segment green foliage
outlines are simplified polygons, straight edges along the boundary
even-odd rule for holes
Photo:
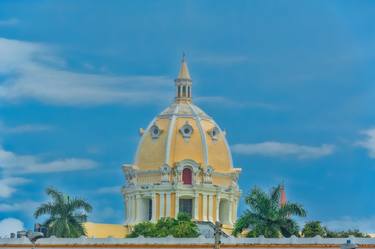
[[[44,223],[44,225],[47,229],[47,235],[48,237],[53,235],[57,237],[65,238],[78,237],[85,234],[85,230],[82,223],[86,221],[87,217],[86,213],[91,212],[92,208],[90,204],[83,200],[78,198],[72,198],[52,188],[47,188],[46,192],[52,199],[52,201],[43,204],[35,210],[34,217],[37,218],[43,215],[50,215]]]
[[[325,227],[321,226],[321,222],[319,221],[310,221],[305,224],[303,229],[302,230],[302,235],[305,237],[313,237],[318,235],[322,237],[326,237],[327,236],[327,232]]]
[[[353,230],[350,229],[346,231],[331,231],[327,229],[326,230],[326,237],[331,238],[346,238],[350,236],[358,237],[359,238],[370,238],[371,236],[365,233],[361,232],[357,229],[353,229]]]
[[[368,234],[361,232],[357,229],[353,229],[353,230],[350,229],[346,231],[332,231],[325,227],[321,226],[321,222],[319,221],[313,221],[306,223],[302,231],[302,235],[305,237],[313,237],[317,235],[319,235],[323,237],[332,238],[346,238],[350,236],[352,236],[360,238],[367,238],[371,237]]]
[[[293,215],[302,217],[306,216],[306,212],[303,207],[299,204],[287,202],[286,204],[282,205],[279,204],[281,184],[278,187],[272,188],[269,194],[256,187],[255,186],[245,200],[246,204],[249,205],[249,209],[247,209],[237,221],[234,227],[233,234],[236,236],[245,229],[250,229],[250,232],[246,235],[249,237],[257,237],[261,235],[268,237],[278,237],[282,236],[287,237],[294,235],[298,236],[299,228],[297,224],[292,218]]]
[[[157,223],[153,223],[148,221],[140,223],[134,226],[133,231],[126,237],[132,238],[137,237],[141,235],[145,237],[165,237],[171,235],[177,238],[190,237],[198,237],[199,235],[198,228],[196,224],[192,222],[189,214],[179,213],[177,219],[171,218],[162,218],[157,221]]]

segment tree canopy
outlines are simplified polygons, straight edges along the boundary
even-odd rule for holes
[[[233,235],[237,236],[241,232],[246,229],[250,230],[247,234],[248,237],[257,237],[261,235],[268,237],[281,237],[279,236],[289,237],[292,235],[299,235],[299,227],[295,220],[292,219],[293,216],[298,216],[302,217],[306,216],[306,211],[300,204],[288,202],[284,204],[280,204],[280,198],[282,185],[279,185],[271,189],[270,193],[267,193],[257,187],[253,188],[248,196],[246,196],[245,201],[249,207],[239,218],[234,226]]]
[[[304,237],[313,237],[318,235],[322,237],[326,237],[327,233],[326,228],[322,226],[320,221],[310,221],[305,224],[304,227],[301,232]]]
[[[185,213],[178,213],[177,219],[171,218],[163,218],[159,219],[155,224],[149,221],[142,222],[134,226],[133,230],[127,237],[133,238],[141,235],[145,237],[165,237],[171,235],[176,238],[191,237],[198,237],[199,233],[197,225],[192,221],[190,215]]]
[[[47,233],[46,236],[48,237],[53,235],[57,237],[67,238],[72,237],[78,237],[85,234],[85,230],[82,223],[87,221],[87,213],[91,212],[92,208],[91,205],[84,200],[79,198],[73,198],[53,188],[47,188],[46,191],[47,195],[51,197],[52,200],[48,202],[43,204],[35,210],[34,215],[35,218],[45,215],[49,216],[45,222],[44,221],[44,225],[47,229]]]

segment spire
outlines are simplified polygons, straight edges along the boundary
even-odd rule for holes
[[[178,79],[182,79],[191,80],[191,79],[187,65],[185,57],[185,53],[183,53],[183,57],[182,58],[180,71],[178,75]]]
[[[282,183],[280,189],[280,206],[282,206],[286,204],[287,202],[285,190],[284,183]]]
[[[192,98],[192,82],[185,57],[185,53],[183,53],[180,70],[177,79],[175,80],[176,90],[176,96],[175,98],[176,102],[180,102],[184,101],[187,102],[191,102]]]

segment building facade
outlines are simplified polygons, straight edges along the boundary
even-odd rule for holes
[[[127,164],[122,167],[127,183],[121,188],[125,204],[125,225],[132,226],[143,221],[156,221],[163,217],[176,217],[179,212],[189,213],[194,220],[211,222],[220,221],[226,227],[230,229],[236,220],[238,203],[240,196],[240,191],[237,183],[241,169],[233,167],[231,152],[226,139],[226,134],[213,119],[192,102],[192,82],[186,62],[183,58],[179,75],[175,81],[176,95],[173,103],[152,120],[146,129],[140,129],[140,140],[133,164]]]

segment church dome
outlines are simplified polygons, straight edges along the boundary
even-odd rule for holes
[[[180,162],[186,160],[194,161],[198,165],[203,168],[211,167],[215,172],[222,173],[229,173],[234,172],[230,150],[226,138],[225,133],[213,119],[192,102],[191,89],[192,83],[186,62],[187,61],[183,60],[178,78],[175,80],[176,84],[176,97],[174,102],[151,121],[151,122],[145,130],[141,130],[141,137],[136,154],[134,165],[140,170],[160,170],[161,165],[167,165],[173,169]]]

